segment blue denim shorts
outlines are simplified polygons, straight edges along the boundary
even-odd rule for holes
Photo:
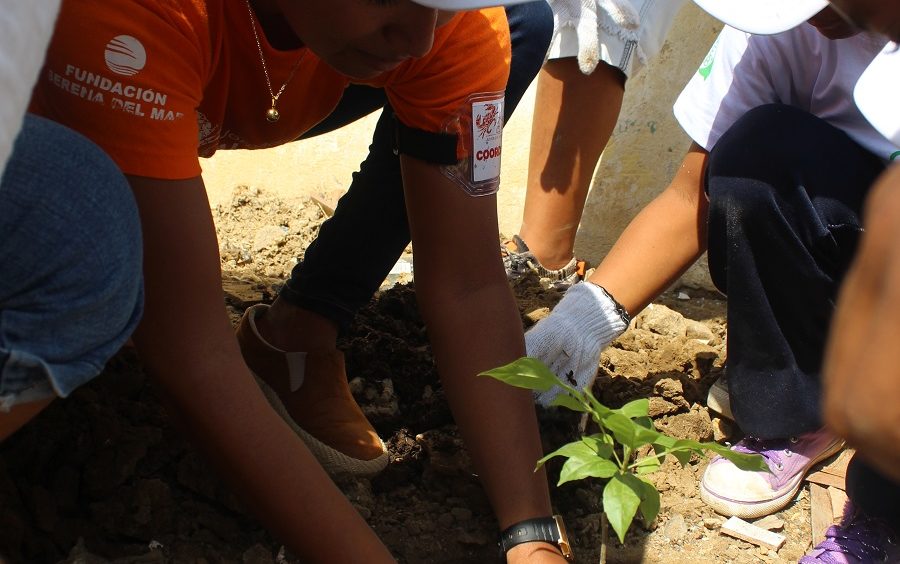
[[[0,410],[7,411],[14,405],[55,396],[64,397],[97,375],[111,356],[125,343],[142,314],[143,288],[141,272],[142,246],[137,208],[128,183],[114,163],[92,142],[59,124],[34,116],[27,116],[0,181],[0,369]]]

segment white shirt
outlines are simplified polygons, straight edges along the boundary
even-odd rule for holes
[[[829,40],[809,24],[805,23],[793,29],[776,35],[758,36],[725,27],[696,74],[692,78],[675,103],[674,112],[681,126],[696,143],[707,150],[712,148],[724,132],[749,110],[764,104],[779,103],[799,108],[842,130],[863,147],[887,161],[899,148],[875,129],[863,116],[853,98],[854,88],[862,73],[888,42],[883,36],[871,33],[861,33],[847,39]]]
[[[895,144],[900,145],[900,112],[896,107],[896,97],[900,91],[900,46],[892,42],[881,52],[867,68],[859,80],[854,91],[854,98],[862,113],[876,129]]]
[[[0,0],[0,175],[4,169],[14,141],[21,127],[32,89],[44,60],[46,48],[51,36],[61,0]]]

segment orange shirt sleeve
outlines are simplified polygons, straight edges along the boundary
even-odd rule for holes
[[[208,30],[204,3],[199,1],[171,3],[154,0],[128,0],[126,10],[109,4],[123,4],[123,0],[64,0],[56,31],[48,50],[45,66],[35,88],[31,110],[81,132],[104,149],[126,174],[169,179],[189,178],[201,174],[197,154],[198,134],[196,111],[202,97],[206,74],[211,66]]]
[[[408,126],[429,131],[440,131],[445,121],[463,108],[468,97],[477,93],[505,91],[509,72],[511,53],[508,24],[502,7],[482,10],[462,12],[436,31],[434,46],[427,56],[404,65],[387,76],[382,84],[399,119]]]

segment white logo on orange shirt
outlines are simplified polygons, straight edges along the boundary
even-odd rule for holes
[[[113,72],[120,75],[129,76],[133,76],[143,69],[146,63],[146,52],[144,47],[139,40],[131,36],[125,35],[119,35],[111,40],[106,47],[105,54],[105,60],[108,68]]]

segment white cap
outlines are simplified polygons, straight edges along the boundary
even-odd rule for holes
[[[730,26],[749,33],[761,35],[768,35],[782,32],[792,28],[807,20],[828,6],[828,0],[694,0],[695,3],[711,15]]]
[[[504,6],[514,4],[523,3],[531,0],[412,0],[416,3],[424,6],[441,10],[452,11],[463,11],[498,6]]]
[[[861,112],[875,129],[900,148],[900,113],[895,111],[896,99],[896,94],[900,89],[900,54],[895,43],[888,43],[884,50],[873,60],[863,73],[856,85],[854,91],[854,99]]]

